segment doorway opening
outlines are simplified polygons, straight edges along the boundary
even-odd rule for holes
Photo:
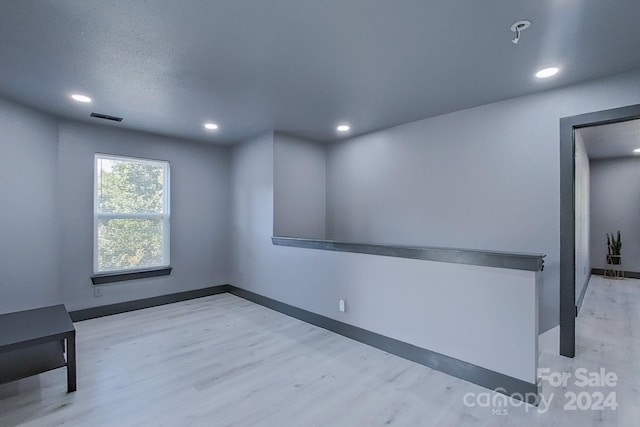
[[[560,354],[567,357],[574,357],[576,345],[575,340],[575,320],[578,310],[576,302],[576,149],[575,135],[576,130],[596,126],[624,122],[640,118],[640,104],[631,106],[560,118],[560,286]]]

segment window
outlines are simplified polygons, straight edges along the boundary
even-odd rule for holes
[[[94,239],[94,273],[110,273],[159,268],[169,266],[170,259],[169,242],[170,207],[169,200],[169,162],[122,157],[102,154],[95,154]]]

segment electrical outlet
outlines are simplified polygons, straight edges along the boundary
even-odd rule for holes
[[[94,297],[101,297],[102,295],[102,288],[98,286],[94,286]]]
[[[346,310],[346,301],[344,299],[340,299],[339,302],[339,311],[341,312],[345,312]]]

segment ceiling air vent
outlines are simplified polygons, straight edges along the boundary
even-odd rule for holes
[[[123,118],[115,116],[104,114],[92,112],[90,115],[90,117],[96,118],[113,121],[120,122],[124,119]]]

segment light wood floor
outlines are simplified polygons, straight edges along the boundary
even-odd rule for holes
[[[547,413],[541,414],[531,406],[508,406],[508,415],[494,415],[491,407],[468,407],[462,402],[466,393],[488,393],[485,389],[291,318],[231,295],[225,294],[77,323],[78,345],[78,392],[67,395],[64,369],[60,369],[16,382],[0,386],[0,425],[54,426],[58,425],[83,426],[364,426],[372,425],[477,426],[640,426],[639,322],[640,280],[612,281],[594,277],[578,322],[578,356],[573,360],[545,353],[541,355],[541,366],[569,372],[581,366],[596,371],[601,367],[617,372],[621,379],[615,389],[620,407],[615,411],[564,411],[564,391],[577,389],[570,384],[567,390],[543,385],[544,396],[556,395]]]

